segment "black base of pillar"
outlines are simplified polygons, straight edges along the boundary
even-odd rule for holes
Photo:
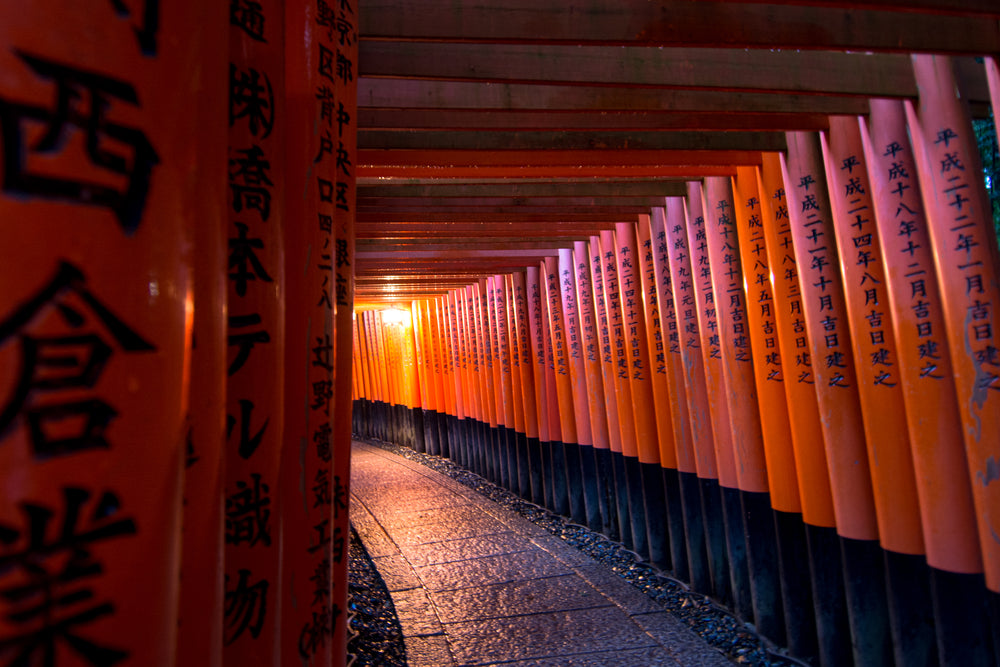
[[[550,441],[541,441],[539,445],[539,451],[541,464],[540,473],[545,507],[552,510],[554,506],[554,498],[552,482],[552,446]]]
[[[745,492],[741,493],[747,539],[747,556],[755,623],[758,631],[777,645],[785,645],[786,639],[784,613],[779,565],[779,554],[774,512],[769,493]]]
[[[517,432],[515,446],[516,464],[518,484],[517,493],[522,498],[534,501],[531,492],[530,467],[528,449],[528,439],[525,433]]]
[[[731,602],[730,580],[726,541],[725,519],[722,492],[717,479],[700,479],[704,512],[704,520],[709,569],[712,583],[711,595],[725,606],[729,606]]]
[[[544,468],[542,452],[543,452],[543,445],[537,437],[527,438],[528,469],[530,486],[530,500],[537,505],[547,506],[543,472]]]
[[[883,558],[883,551],[876,540],[858,540],[841,537],[841,550],[843,559],[845,590],[856,667],[874,667],[894,664]]]
[[[649,560],[649,541],[646,529],[646,514],[643,490],[643,483],[640,463],[637,457],[624,456],[629,503],[629,510],[632,532],[633,551],[643,560]]]
[[[666,502],[667,516],[669,527],[669,545],[671,560],[671,569],[675,577],[686,582],[689,578],[683,508],[681,498],[679,470],[661,467],[661,473]]]
[[[747,550],[747,532],[742,504],[742,492],[738,489],[720,486],[726,549],[728,565],[728,583],[729,602],[738,617],[747,622],[754,623],[754,616],[752,590],[750,581]]]
[[[701,497],[701,487],[702,481],[695,473],[678,472],[684,520],[689,577],[687,580],[695,591],[706,594],[711,591],[711,576],[708,561],[707,543],[704,522],[704,512]]]
[[[853,664],[852,639],[845,595],[842,554],[840,540],[835,528],[813,526],[805,523],[817,633],[819,661],[823,667],[834,667]]]
[[[586,525],[592,530],[603,533],[604,524],[602,512],[602,485],[598,478],[596,452],[594,446],[581,446],[580,451],[580,465],[586,511]]]
[[[572,521],[580,525],[587,525],[587,514],[581,463],[581,446],[576,443],[564,443],[563,450],[566,464],[567,489],[569,504],[570,516]]]
[[[507,458],[507,464],[508,478],[506,488],[514,494],[519,494],[519,474],[517,450],[518,437],[519,435],[514,428],[510,427],[506,429],[506,445],[505,449]]]
[[[550,441],[550,477],[552,485],[553,498],[552,511],[565,517],[570,516],[569,496],[568,495],[566,461],[564,451],[564,444],[560,441]]]
[[[633,549],[634,545],[632,533],[632,524],[630,516],[628,485],[624,455],[619,452],[612,452],[611,456],[613,464],[614,478],[614,493],[616,501],[617,516],[621,542],[627,549]]]
[[[598,449],[594,449],[596,473],[598,485],[598,498],[601,514],[601,526],[600,531],[611,539],[617,541],[621,540],[619,525],[615,484],[614,463],[613,454],[610,449]]]
[[[665,492],[664,493],[662,467],[657,463],[643,463],[639,463],[645,508],[646,528],[648,540],[649,560],[655,566],[662,569],[670,570],[672,565],[669,546],[670,541]]]
[[[805,659],[818,659],[816,623],[809,572],[809,555],[804,523],[800,514],[774,511],[775,530],[778,547],[778,563],[785,623],[786,645],[791,655]]]

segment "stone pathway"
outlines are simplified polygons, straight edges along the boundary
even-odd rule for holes
[[[443,475],[384,450],[355,441],[352,452],[351,519],[392,596],[404,634],[410,666],[489,665],[581,665],[719,667],[733,664],[721,653],[710,646],[659,605],[605,567],[548,532]]]

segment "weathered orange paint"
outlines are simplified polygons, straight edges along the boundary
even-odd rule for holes
[[[668,196],[665,200],[665,234],[669,252],[668,259],[679,331],[683,376],[690,422],[690,440],[680,440],[680,445],[692,444],[694,462],[698,477],[705,479],[718,479],[719,475],[714,443],[715,438],[710,409],[704,366],[704,350],[699,324],[698,306],[692,274],[692,265],[687,234],[687,219],[684,198]],[[680,459],[687,458],[681,454]]]
[[[987,588],[1000,593],[1000,477],[1000,462],[996,434],[1000,432],[1000,360],[998,356],[997,333],[1000,322],[995,310],[1000,304],[1000,259],[968,109],[957,95],[952,59],[946,57],[913,55],[913,68],[921,95],[918,106],[907,103],[907,116],[919,174],[932,251],[935,258],[948,344],[950,351],[982,549]]]
[[[590,269],[588,243],[581,241],[575,242],[572,256],[579,316],[581,354],[584,366],[584,389],[586,396],[586,413],[589,419],[591,442],[596,449],[609,449],[609,442],[607,412],[605,408],[605,396],[600,357],[600,327],[595,313],[593,287]]]
[[[884,548],[900,553],[923,554],[924,547],[902,389],[899,375],[891,312],[888,306],[883,267],[859,126],[857,117],[831,116],[829,133],[821,135],[835,233],[838,247],[860,399],[880,537]]]
[[[962,435],[950,355],[942,335],[945,330],[924,212],[919,192],[918,175],[906,128],[905,112],[902,101],[872,100],[869,119],[861,128],[884,264],[887,296],[893,314],[899,373],[906,403],[906,414],[928,563],[940,570],[969,573],[983,571],[965,449],[952,446]]]
[[[546,291],[547,335],[548,342],[546,355],[549,360],[547,378],[547,386],[552,389],[549,396],[552,418],[558,420],[561,443],[577,443],[577,432],[570,376],[565,324],[563,317],[559,283],[559,273],[558,258],[549,256],[542,263]]]
[[[771,282],[771,268],[768,263],[756,167],[739,167],[732,183],[734,211],[742,268],[741,283],[746,285],[746,318],[752,349],[754,377],[766,466],[768,488],[772,507],[778,511],[799,513],[803,510],[800,499],[784,384],[791,381],[783,371],[789,364],[781,355],[775,321],[777,308],[787,306],[774,301]]]
[[[584,361],[573,257],[572,249],[560,248],[557,262],[557,278],[559,285],[560,303],[563,320],[564,349],[575,423],[575,442],[582,445],[593,446],[591,433]]]
[[[503,425],[512,430],[517,430],[514,390],[512,374],[511,336],[509,328],[507,300],[506,295],[506,278],[502,275],[493,276],[495,326],[497,337],[497,345],[496,350],[497,364],[500,375],[500,391],[502,398]]]
[[[588,245],[588,253],[593,290],[594,309],[599,345],[599,356],[608,434],[608,447],[615,453],[622,453],[621,429],[618,417],[618,403],[614,377],[616,372],[610,321],[606,305],[604,283],[604,258],[601,251],[600,236],[591,236]]]
[[[550,442],[550,430],[549,426],[547,388],[545,379],[546,375],[546,364],[544,338],[545,309],[542,288],[540,284],[540,270],[538,266],[528,266],[525,275],[527,316],[531,346],[533,374],[534,403],[539,438],[541,442]]]
[[[679,309],[675,297],[671,275],[670,256],[671,247],[666,232],[666,211],[662,206],[651,209],[650,226],[650,236],[653,252],[653,266],[661,334],[666,355],[665,361],[667,376],[668,404],[670,408],[677,465],[679,472],[698,473],[693,440],[687,387],[685,381],[685,368],[682,353],[682,329],[678,316]]]
[[[836,521],[816,392],[809,342],[802,310],[803,297],[799,284],[797,267],[791,236],[791,229],[779,156],[775,153],[765,153],[759,172],[760,209],[764,227],[765,244],[776,308],[774,312],[783,369],[784,385],[803,519],[809,525],[834,528]]]
[[[733,440],[725,382],[715,289],[711,282],[711,270],[702,186],[699,182],[688,182],[688,196],[685,200],[686,238],[690,256],[692,285],[698,318],[708,410],[711,419],[714,438],[703,445],[713,442],[719,482],[721,486],[735,489],[740,488],[733,451]]]
[[[521,352],[522,341],[517,322],[517,309],[515,285],[515,279],[513,274],[507,274],[504,278],[504,310],[505,322],[508,338],[507,356],[508,360],[508,369],[511,385],[511,398],[514,428],[518,434],[527,434],[521,370],[522,359]]]
[[[791,236],[802,293],[803,320],[810,343],[809,353],[816,362],[812,367],[829,470],[838,534],[852,539],[873,540],[878,538],[878,530],[852,351],[847,323],[847,309],[837,266],[840,260],[835,247],[833,226],[818,139],[815,134],[794,132],[786,134],[789,147],[787,160],[782,156],[783,181],[787,184],[786,198],[790,220]]]
[[[604,307],[607,314],[613,367],[614,395],[616,401],[619,430],[622,452],[626,456],[637,458],[639,454],[636,438],[631,387],[628,377],[628,361],[626,355],[625,322],[621,304],[621,294],[619,290],[619,275],[616,249],[617,245],[615,231],[605,230],[600,233],[599,245],[602,262]]]
[[[627,364],[624,375],[620,372],[617,377],[628,384],[631,396],[630,404],[638,456],[641,463],[661,465],[659,436],[658,436],[654,405],[651,368],[645,323],[644,299],[642,285],[642,261],[636,235],[636,226],[634,222],[616,224],[615,234],[618,289],[623,321],[622,336],[624,344],[624,357]]]

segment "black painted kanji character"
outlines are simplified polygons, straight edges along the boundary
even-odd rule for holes
[[[231,271],[228,275],[229,279],[236,281],[235,291],[241,297],[246,295],[247,283],[258,279],[264,282],[273,282],[257,256],[255,250],[264,248],[263,240],[259,238],[247,238],[248,226],[239,222],[234,222],[238,232],[237,238],[230,238],[228,242],[230,253],[228,260],[228,267]]]
[[[269,177],[270,163],[260,147],[253,145],[250,149],[236,150],[243,156],[229,159],[229,180],[233,198],[232,207],[236,213],[242,212],[244,205],[248,208],[257,210],[260,214],[261,220],[266,222],[269,218],[270,212],[271,194],[269,189],[273,184]]]
[[[314,490],[314,503],[313,508],[329,506],[332,500],[331,491],[331,486],[328,469],[320,467],[317,471],[314,481],[313,492]]]
[[[317,428],[312,437],[317,449],[317,455],[320,460],[324,462],[329,462],[332,458],[331,446],[332,438],[332,430],[328,422],[325,422]]]
[[[196,455],[196,450],[194,446],[193,427],[189,425],[185,438],[185,450],[186,454],[185,459],[185,468],[189,469],[199,461],[200,457]]]
[[[332,499],[333,514],[335,519],[339,517],[341,511],[345,511],[348,509],[347,500],[347,487],[341,483],[340,476],[334,476],[333,496]]]
[[[240,424],[238,452],[243,459],[249,459],[259,446],[269,424],[269,417],[255,434],[250,436],[250,423],[253,410],[255,406],[252,401],[245,399],[239,400],[241,414],[239,422]],[[238,421],[232,416],[227,414],[227,440],[232,436],[232,432]]]
[[[333,41],[333,34],[336,24],[336,15],[334,9],[324,0],[317,0],[316,19],[317,25],[327,28],[328,41]]]
[[[127,235],[134,233],[140,224],[148,195],[153,167],[160,162],[156,151],[140,129],[108,121],[107,114],[119,101],[137,108],[141,106],[135,88],[126,81],[44,59],[15,49],[17,55],[38,78],[53,81],[55,92],[51,108],[0,99],[0,128],[3,146],[3,173],[2,190],[16,196],[68,202],[80,205],[104,207],[112,211]],[[104,172],[104,181],[81,179],[79,166],[73,162],[60,170],[57,157],[63,154],[75,131],[82,132],[85,155],[96,173]],[[43,123],[44,130],[31,146],[27,145],[28,135],[35,136],[25,125]],[[115,180],[126,179],[121,189],[106,184],[108,174]],[[45,170],[32,170],[29,159],[45,163]],[[131,151],[113,151],[108,148],[109,143],[127,147]]]
[[[349,83],[353,81],[353,62],[344,56],[338,50],[336,58],[336,73],[338,78],[345,84]]]
[[[236,356],[228,367],[227,375],[231,377],[242,367],[248,359],[251,352],[257,343],[270,343],[269,333],[262,329],[238,333],[233,333],[233,330],[248,327],[255,327],[261,324],[261,318],[259,314],[251,314],[249,315],[230,315],[228,322],[229,331],[228,338],[228,346],[237,346],[238,350]]]
[[[25,501],[18,504],[26,524],[21,528],[0,523],[0,613],[6,626],[14,629],[14,634],[0,637],[0,659],[9,665],[56,665],[60,646],[65,645],[78,659],[73,664],[109,667],[127,659],[129,652],[97,644],[81,635],[84,626],[116,613],[111,601],[98,602],[93,589],[85,581],[104,575],[103,565],[93,557],[89,547],[99,542],[136,534],[136,526],[132,518],[120,517],[121,503],[115,492],[105,491],[91,504],[91,492],[81,488],[64,487],[61,521],[53,527],[52,520],[58,513],[48,506]]]
[[[324,519],[313,527],[317,534],[315,544],[311,538],[310,541],[311,545],[307,549],[308,553],[314,553],[324,548],[328,548],[330,543],[329,530],[329,519]]]
[[[312,611],[312,620],[303,627],[299,640],[299,653],[303,660],[308,660],[318,649],[329,641],[333,632],[333,617],[329,608],[324,607],[319,611]]]
[[[257,42],[267,43],[264,33],[265,29],[265,16],[262,11],[262,5],[252,0],[230,0],[230,25],[240,28],[248,36]]]
[[[236,65],[230,63],[229,126],[233,126],[238,119],[246,118],[251,135],[262,139],[268,137],[272,131],[274,119],[274,93],[268,75],[251,68],[243,72]]]
[[[261,483],[261,474],[251,473],[252,482],[236,481],[236,491],[225,499],[225,540],[227,544],[254,546],[259,543],[270,546],[271,538],[269,521],[271,500],[269,494],[269,486],[265,483]]]
[[[334,68],[335,64],[334,51],[327,48],[322,44],[318,44],[319,49],[318,70],[318,74],[328,79],[331,83],[335,83],[334,78]]]
[[[156,39],[159,26],[159,0],[144,0],[140,26],[133,28],[142,53],[146,56],[157,56],[157,43]],[[132,12],[124,0],[110,0],[113,9],[120,18],[131,18]]]
[[[224,604],[225,628],[224,645],[232,645],[244,632],[249,631],[251,637],[256,639],[263,629],[267,614],[267,596],[270,582],[263,579],[250,585],[249,581],[251,573],[249,569],[238,569],[238,581],[233,589],[229,589],[229,574],[225,576],[226,587]]]
[[[63,261],[52,280],[0,322],[0,349],[15,338],[20,342],[20,374],[6,404],[0,407],[0,439],[21,415],[29,430],[34,456],[39,459],[110,446],[104,435],[109,424],[119,414],[113,407],[99,398],[80,395],[79,390],[95,388],[114,352],[111,341],[128,353],[155,351],[154,347],[126,325],[87,289],[85,276],[76,266]],[[113,339],[108,341],[98,333],[98,323]],[[60,392],[72,392],[72,396],[60,400]],[[64,330],[56,334],[53,324]]]
[[[314,410],[322,408],[327,415],[329,415],[330,402],[333,396],[333,386],[331,381],[327,380],[312,382],[313,396],[313,401],[310,407]]]
[[[314,357],[311,363],[311,366],[324,368],[329,371],[333,371],[332,361],[333,347],[331,339],[329,334],[325,334],[325,337],[316,337],[316,346],[312,350]]]
[[[308,579],[314,584],[313,599],[310,606],[322,605],[325,606],[328,602],[331,590],[331,566],[329,558],[324,558],[316,566],[313,575]]]

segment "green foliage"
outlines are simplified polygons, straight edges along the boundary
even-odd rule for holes
[[[986,189],[991,203],[995,230],[1000,240],[1000,151],[997,139],[996,125],[991,113],[990,119],[973,119],[973,126],[977,139],[978,148],[982,161]]]

